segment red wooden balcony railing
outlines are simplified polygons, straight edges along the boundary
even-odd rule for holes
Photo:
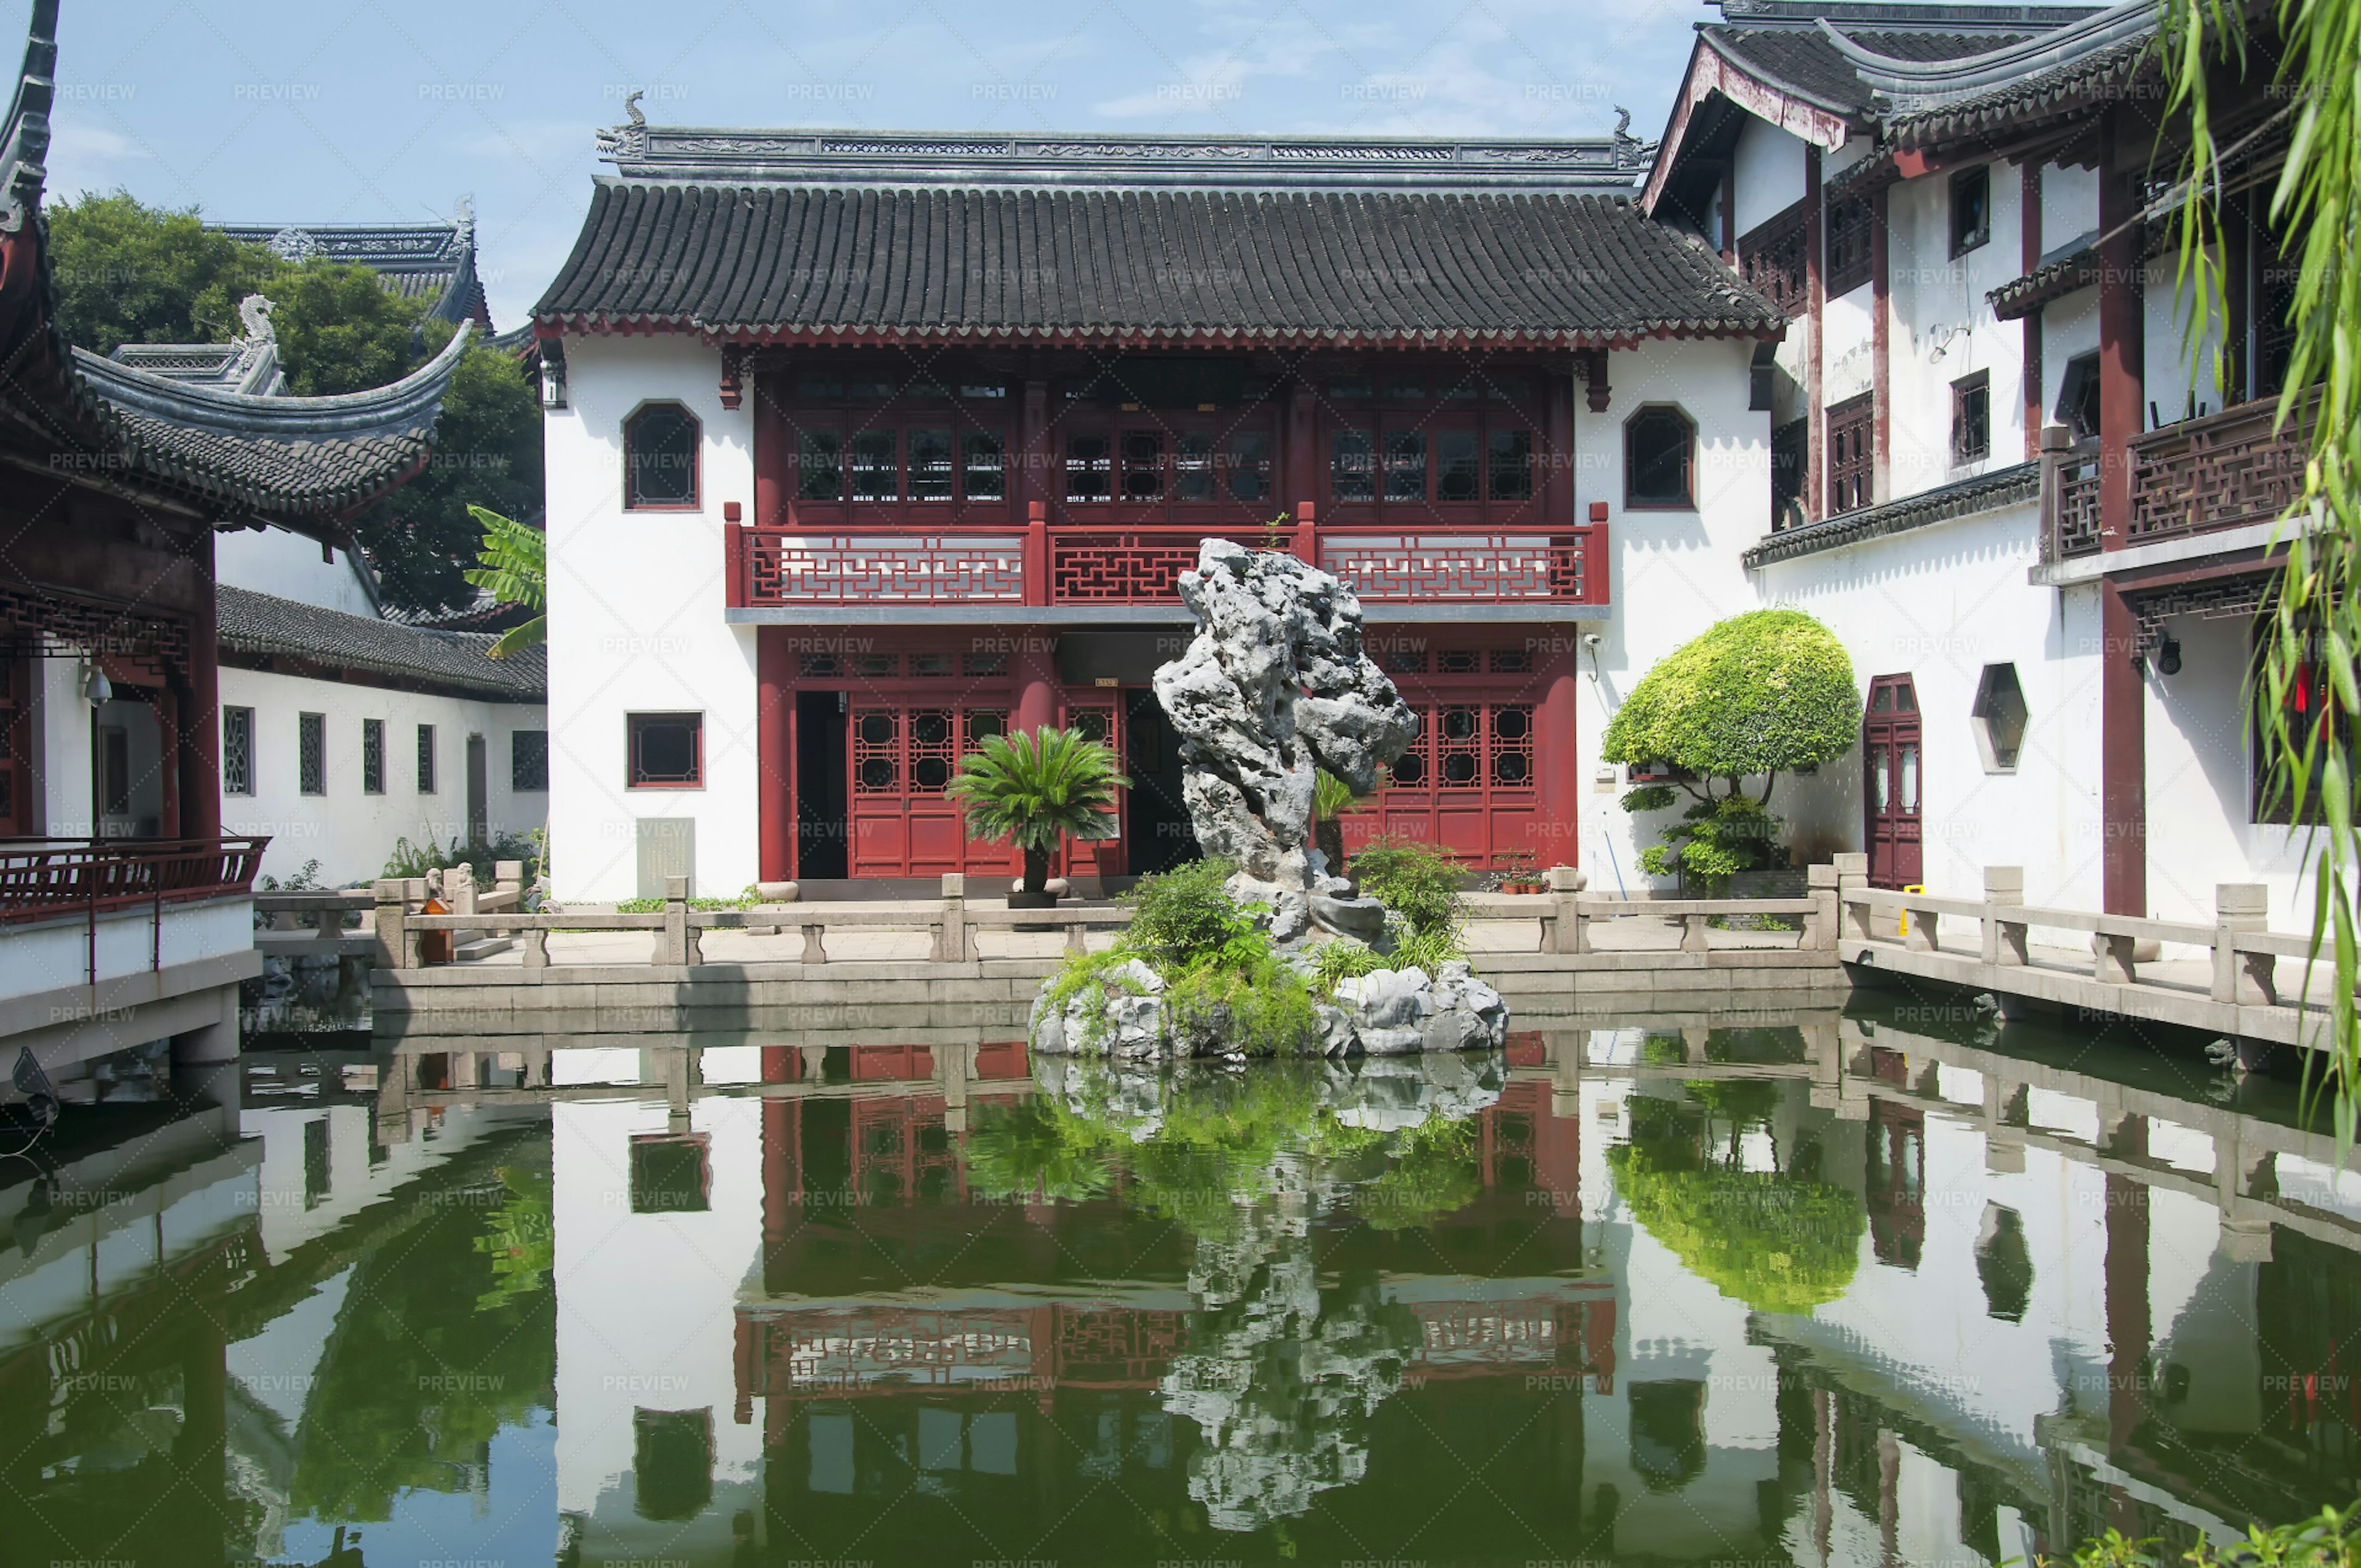
[[[139,839],[0,839],[0,924],[75,914],[89,914],[250,893],[268,837],[172,840]]]
[[[854,532],[727,525],[729,608],[902,604],[1007,606],[1152,605],[1176,603],[1178,576],[1195,565],[1202,540],[1221,536],[1250,546],[1284,548],[1335,575],[1368,603],[1606,604],[1608,598],[1607,523],[1531,531],[1448,527],[1400,530],[1351,525],[1314,527],[1306,506],[1290,526],[1275,531],[1155,525],[1050,524],[1037,516],[1021,533],[1005,531],[901,532],[884,529]]]

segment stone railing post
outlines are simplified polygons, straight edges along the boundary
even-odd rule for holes
[[[2232,939],[2236,933],[2268,930],[2268,887],[2264,883],[2217,883],[2216,897],[2216,936],[2213,952],[2213,1000],[2244,1005],[2277,1005],[2276,957],[2268,953],[2238,953]]]
[[[538,926],[523,929],[522,967],[528,970],[542,970],[548,967],[547,947],[548,930]]]
[[[1543,950],[1554,953],[1578,954],[1590,952],[1587,917],[1582,912],[1579,900],[1587,883],[1587,875],[1576,867],[1552,866],[1543,874],[1554,903],[1554,914],[1544,918]]]
[[[686,966],[688,962],[687,891],[689,879],[686,876],[674,875],[665,877],[664,919],[657,958],[657,963],[669,966]]]
[[[523,862],[520,861],[501,861],[495,862],[496,891],[514,893],[522,897],[523,883]]]
[[[1812,912],[1806,916],[1801,945],[1805,949],[1832,950],[1836,948],[1839,930],[1839,872],[1834,864],[1814,864],[1806,868],[1808,894],[1814,905]]]
[[[1845,852],[1834,855],[1831,860],[1838,877],[1839,900],[1868,890],[1868,855],[1864,852]],[[1843,918],[1848,931],[1856,940],[1871,940],[1873,937],[1872,916],[1865,907],[1845,905]]]
[[[1703,953],[1708,949],[1708,936],[1709,915],[1692,913],[1684,916],[1684,932],[1679,949],[1684,952]]]
[[[415,965],[405,938],[407,906],[404,881],[397,879],[382,879],[372,884],[375,902],[374,928],[377,943],[376,961],[379,967],[399,970]]]
[[[805,924],[800,927],[804,939],[804,948],[800,960],[804,964],[823,964],[829,961],[824,941],[826,927],[822,924]]]
[[[971,957],[969,930],[964,913],[964,876],[961,873],[944,873],[941,878],[942,912],[936,931],[934,956],[936,961],[957,963],[968,962]]]
[[[2007,967],[2023,967],[2027,961],[2027,927],[2022,922],[2002,922],[1994,911],[2003,906],[2023,906],[2025,892],[2025,874],[2022,866],[1987,866],[1983,872],[1983,895],[1986,910],[1982,927],[1981,958],[1984,964]]]
[[[2129,936],[2119,936],[2104,932],[2093,932],[2091,942],[2093,957],[2092,978],[2102,984],[2126,985],[2135,983],[2137,980],[2135,953],[2137,939]]]

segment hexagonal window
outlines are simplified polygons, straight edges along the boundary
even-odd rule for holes
[[[1987,773],[2015,773],[2027,722],[2027,709],[2014,663],[2004,663],[1984,665],[1971,709],[1971,719],[1983,766]]]

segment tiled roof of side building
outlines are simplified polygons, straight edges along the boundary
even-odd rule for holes
[[[1712,45],[1754,74],[1768,79],[1824,107],[1852,115],[1868,116],[1875,107],[1873,92],[1841,50],[1824,33],[1789,28],[1749,28],[1726,25],[1702,27],[1700,33]],[[1846,36],[1864,48],[1894,59],[1924,61],[1954,60],[2023,41],[2029,34],[1850,30]]]
[[[600,181],[573,254],[535,310],[537,321],[575,330],[686,330],[742,339],[886,336],[1402,340],[1464,337],[1603,345],[1655,336],[1773,335],[1785,319],[1698,242],[1644,218],[1623,194],[1363,189],[855,189],[607,179]]]
[[[1952,519],[1994,511],[2038,498],[2041,465],[2037,460],[2012,465],[1892,501],[1861,509],[1771,534],[1743,553],[1742,563],[1749,569],[1840,547]]]
[[[345,613],[223,584],[215,590],[220,644],[225,655],[244,655],[248,659],[282,658],[504,701],[538,703],[546,701],[546,649],[533,645],[497,661],[487,656],[495,634],[429,630]]]
[[[390,291],[407,298],[433,301],[428,318],[455,323],[471,321],[489,332],[490,323],[485,294],[477,269],[473,215],[463,202],[460,217],[453,221],[410,224],[219,224],[207,225],[237,239],[267,247],[287,259],[299,261],[313,258],[367,266],[378,273]]]

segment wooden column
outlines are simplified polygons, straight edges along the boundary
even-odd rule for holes
[[[1324,493],[1320,482],[1315,389],[1306,380],[1298,378],[1289,388],[1280,433],[1280,471],[1283,477],[1283,498],[1290,507],[1316,501]]]
[[[1543,429],[1536,456],[1542,466],[1538,488],[1542,519],[1551,527],[1572,527],[1577,521],[1578,500],[1573,461],[1574,437],[1573,391],[1570,367],[1563,365],[1553,367],[1544,378],[1545,397]]]
[[[1738,263],[1735,200],[1736,192],[1735,154],[1722,166],[1719,204],[1720,252],[1725,264],[1734,269]]]
[[[2119,550],[2126,542],[2132,498],[2128,444],[2142,430],[2144,400],[2144,307],[2140,177],[2145,167],[2138,127],[2114,109],[2102,122],[2099,173],[2100,278],[2100,497],[2103,553]],[[2145,843],[2145,682],[2138,663],[2137,620],[2118,587],[2109,579],[2102,585],[2102,762],[2103,897],[2106,913],[2147,916]]]
[[[1826,225],[1821,148],[1808,141],[1805,147],[1806,202],[1805,250],[1809,343],[1806,360],[1807,444],[1801,486],[1806,521],[1817,521],[1826,514],[1827,424],[1823,384],[1826,301],[1825,240]]]
[[[1027,627],[1021,632],[1016,663],[1016,709],[1014,723],[1016,731],[1028,733],[1056,723],[1060,683],[1054,662],[1054,641],[1046,628]]]
[[[194,581],[189,626],[188,691],[175,706],[174,724],[179,732],[173,784],[177,784],[179,835],[192,838],[214,838],[221,833],[218,653],[214,541],[211,527],[203,527],[190,543],[189,557]]]
[[[788,525],[795,437],[785,412],[785,365],[766,360],[752,372],[754,490],[752,521],[757,527],[781,527]]]
[[[2023,317],[2023,452],[2026,461],[2038,460],[2044,416],[2043,310],[2037,306]],[[2029,275],[2040,266],[2043,252],[2042,167],[2038,155],[2031,155],[2021,164],[2021,275]]]
[[[761,881],[788,881],[792,874],[795,832],[792,732],[793,677],[786,627],[756,627],[758,690],[757,740],[758,762],[758,862]],[[758,383],[757,421],[762,420]]]
[[[1035,378],[1024,381],[1016,455],[1017,469],[1014,498],[1018,503],[1047,502],[1052,499],[1050,470],[1054,457],[1049,436],[1049,383],[1045,378]]]
[[[2147,1185],[2135,1177],[2109,1174],[2104,1180],[2105,1244],[2103,1267],[2106,1330],[2110,1354],[2107,1406],[2111,1453],[2122,1453],[2144,1414],[2144,1387],[2152,1332],[2149,1283],[2150,1229]],[[2114,1146],[2101,1152],[2120,1159],[2137,1160],[2146,1157],[2147,1142],[2146,1118],[2130,1116],[2116,1133]]]
[[[1888,224],[1891,185],[1882,185],[1872,194],[1871,243],[1872,304],[1873,466],[1872,501],[1880,505],[1891,499],[1890,439],[1893,412],[1889,358],[1891,296]]]

